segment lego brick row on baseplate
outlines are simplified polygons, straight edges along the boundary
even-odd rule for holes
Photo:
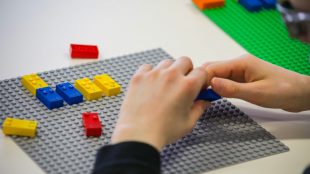
[[[21,77],[21,82],[24,87],[29,90],[30,93],[34,95],[49,109],[58,108],[63,106],[63,102],[66,101],[70,105],[79,103],[83,102],[83,98],[82,93],[86,100],[92,100],[100,98],[103,94],[106,96],[118,95],[121,91],[120,85],[116,82],[107,74],[96,75],[93,82],[88,78],[84,78],[75,80],[75,88],[71,83],[67,82],[62,82],[56,85],[56,92],[42,79],[36,74],[26,75]]]
[[[96,153],[100,147],[109,143],[118,115],[119,109],[129,81],[132,75],[141,64],[148,63],[154,65],[167,58],[172,58],[160,48],[146,51],[81,65],[44,72],[38,74],[48,85],[55,86],[63,80],[74,84],[74,80],[86,77],[90,78],[103,73],[110,74],[123,88],[124,92],[116,96],[109,97],[105,96],[96,100],[86,101],[72,105],[65,103],[63,107],[49,110],[22,86],[20,77],[7,80],[0,81],[0,125],[8,115],[15,118],[34,120],[38,121],[37,130],[37,136],[33,138],[14,136],[12,138],[46,173],[91,173]],[[175,143],[167,146],[161,154],[162,162],[162,173],[199,173],[283,152],[288,151],[288,148],[227,100],[223,99],[213,102],[212,107],[204,113],[192,132]],[[86,137],[81,116],[85,112],[96,112],[104,126],[102,130],[103,134],[99,137]]]

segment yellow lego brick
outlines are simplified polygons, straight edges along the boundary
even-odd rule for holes
[[[81,92],[86,99],[87,100],[92,100],[97,99],[103,96],[103,91],[97,86],[88,78],[83,78],[75,81],[75,88]]]
[[[3,131],[5,135],[10,135],[25,136],[34,137],[36,133],[37,123],[37,121],[28,120],[24,120],[12,118],[6,118],[4,122],[3,123]]]
[[[107,74],[100,74],[102,75],[98,75],[94,76],[94,82],[97,86],[103,90],[103,92],[106,96],[110,96],[119,94],[121,91],[121,86],[116,82]]]
[[[43,81],[37,74],[29,74],[31,75],[26,75],[21,78],[21,82],[23,86],[31,92],[31,94],[36,95],[36,90],[39,88],[47,87],[49,85]]]

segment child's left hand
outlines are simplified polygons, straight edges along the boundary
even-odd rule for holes
[[[168,59],[161,62],[154,68],[149,64],[142,65],[132,78],[120,111],[120,116],[111,140],[112,144],[127,141],[138,141],[150,144],[155,147],[160,151],[165,145],[174,141],[190,132],[205,109],[211,103],[204,101],[194,101],[198,94],[205,84],[207,79],[206,71],[202,67],[193,69],[193,65],[190,59],[184,57],[175,61]]]

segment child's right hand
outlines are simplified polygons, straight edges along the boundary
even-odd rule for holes
[[[272,108],[280,108],[287,111],[296,112],[302,111],[310,109],[310,77],[293,72],[269,63],[250,55],[247,55],[240,58],[234,59],[227,61],[206,63],[204,66],[208,74],[208,84],[212,86],[213,90],[224,97],[239,98],[260,106]]]

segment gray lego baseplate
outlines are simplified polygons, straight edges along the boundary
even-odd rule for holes
[[[99,100],[85,101],[79,104],[65,106],[57,109],[49,110],[23,87],[19,78],[0,81],[0,122],[1,126],[6,117],[36,120],[38,121],[37,137],[33,138],[12,136],[13,140],[47,173],[55,173],[59,174],[70,173],[90,173],[94,163],[96,152],[100,147],[109,143],[118,115],[124,92],[119,95],[110,97],[103,97]],[[206,110],[191,133],[175,143],[167,146],[161,154],[162,162],[162,173],[199,173],[234,164],[288,151],[288,148],[231,103],[225,99],[213,102],[212,107]],[[155,49],[138,53],[61,69],[39,73],[37,74],[54,89],[56,84],[67,81],[71,83],[80,78],[87,77],[91,78],[95,75],[107,73],[121,85],[123,91],[125,91],[131,77],[139,66],[146,63],[155,65],[164,59],[172,57],[161,49]],[[103,135],[99,138],[93,137],[89,138],[85,136],[82,121],[82,112],[98,112],[103,125]]]

